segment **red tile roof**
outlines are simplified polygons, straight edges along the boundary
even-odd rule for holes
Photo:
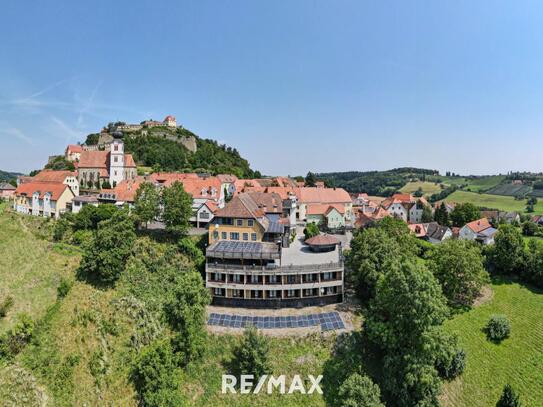
[[[30,198],[35,192],[39,192],[39,198],[43,199],[46,193],[51,193],[51,200],[54,201],[58,200],[59,198],[66,189],[70,189],[67,185],[57,182],[44,182],[34,181],[19,185],[14,193],[18,196],[25,195]]]
[[[349,194],[345,190],[341,188],[328,188],[306,187],[302,187],[295,190],[297,196],[300,203],[322,203],[320,204],[329,203],[327,204],[336,203],[351,203],[351,199]]]
[[[466,226],[470,229],[475,233],[479,233],[491,227],[492,227],[490,223],[487,218],[482,218],[477,220],[476,220],[466,224]]]
[[[305,239],[305,243],[311,246],[327,246],[336,245],[340,243],[340,241],[336,238],[330,235],[326,234],[322,235],[318,235],[313,237],[306,240]]]
[[[328,204],[308,204],[307,207],[306,214],[309,215],[328,215],[328,214],[332,209],[336,209],[340,214],[344,214],[345,213],[345,209],[343,205],[335,204],[332,205]]]
[[[50,182],[56,182],[63,183],[67,177],[75,177],[76,173],[71,171],[67,171],[61,170],[58,171],[54,170],[42,170],[37,174],[33,177],[33,181]]]
[[[105,169],[109,168],[109,151],[83,151],[81,154],[78,166],[78,168],[101,168]]]
[[[83,149],[81,145],[76,145],[70,144],[72,145],[68,145],[66,151],[69,153],[80,153],[84,150]]]

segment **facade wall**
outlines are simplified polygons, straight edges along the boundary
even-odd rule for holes
[[[209,244],[211,244],[218,240],[236,240],[243,241],[244,234],[247,234],[248,241],[254,241],[261,242],[264,234],[263,228],[260,225],[256,220],[248,219],[233,219],[233,224],[231,225],[216,223],[215,222],[209,226]],[[240,239],[232,239],[231,233],[238,233]],[[256,240],[253,240],[252,233],[256,234]],[[253,220],[253,226],[249,226],[249,221]],[[237,221],[242,221],[240,226]]]

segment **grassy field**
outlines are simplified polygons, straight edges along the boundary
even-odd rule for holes
[[[519,394],[524,406],[541,407],[543,399],[543,321],[540,317],[543,313],[543,294],[529,289],[516,283],[503,283],[492,284],[493,294],[491,301],[456,317],[446,323],[447,330],[459,334],[461,346],[467,351],[467,368],[461,377],[445,386],[443,396],[444,406],[457,407],[461,406],[486,407],[494,406],[500,395],[504,385],[509,382]],[[510,319],[512,326],[511,336],[500,344],[496,344],[487,340],[485,334],[481,331],[492,314],[505,314]]]
[[[474,192],[485,191],[489,189],[494,187],[502,182],[506,177],[502,175],[492,175],[478,178],[458,177],[440,177],[443,183],[447,185],[467,185],[467,189]]]
[[[13,298],[14,304],[6,317],[0,320],[0,334],[11,327],[16,319],[16,315],[23,312],[27,313],[34,319],[39,319],[56,299],[56,290],[61,277],[70,275],[77,265],[79,260],[77,255],[64,255],[51,243],[36,236],[45,227],[43,219],[23,217],[7,212],[5,203],[0,205],[0,302],[8,295]]]
[[[430,195],[441,191],[440,185],[432,182],[415,181],[417,182],[410,182],[400,189],[401,192],[406,193],[412,193],[417,191],[420,187],[425,195]]]
[[[525,213],[526,207],[526,200],[515,200],[514,197],[496,195],[473,193],[475,192],[460,191],[456,191],[445,199],[450,202],[463,203],[468,202],[478,206],[502,210],[505,211],[516,211],[520,213]],[[539,214],[543,213],[543,202],[539,201],[535,208],[534,214]]]

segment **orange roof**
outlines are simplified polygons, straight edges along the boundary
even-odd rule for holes
[[[67,177],[73,177],[76,175],[75,172],[64,170],[58,170],[60,171],[52,170],[42,170],[37,174],[33,177],[33,181],[48,182],[56,182],[63,183]]]
[[[174,121],[175,119],[175,117],[171,115],[167,115],[169,116],[166,116],[164,120],[165,122],[168,121]]]
[[[325,204],[309,204],[311,205],[307,205],[307,209],[306,214],[309,215],[327,215],[332,209],[336,209],[340,214],[344,214],[345,212],[344,206],[336,204],[335,205]]]
[[[81,145],[76,145],[70,144],[72,145],[68,145],[66,151],[69,153],[81,153],[83,150]]]
[[[78,168],[102,168],[107,169],[109,166],[109,151],[83,151],[81,154],[78,166]]]
[[[385,217],[391,216],[389,212],[385,209],[381,207],[377,207],[373,212],[361,212],[360,210],[356,217],[355,226],[358,227],[364,227],[368,224],[372,222],[377,221]]]
[[[35,192],[39,192],[39,198],[43,199],[46,193],[51,194],[51,200],[54,201],[58,200],[59,198],[66,189],[70,189],[68,186],[60,182],[44,182],[35,181],[21,184],[17,188],[15,192],[16,195],[25,195],[31,197]]]
[[[420,223],[418,224],[408,224],[409,229],[414,233],[415,233],[416,237],[422,237],[426,236],[427,232],[426,229],[425,224]]]
[[[326,234],[322,235],[318,235],[305,240],[305,243],[311,246],[327,246],[336,245],[340,243],[338,239],[333,236]]]
[[[196,173],[178,173],[160,172],[158,173],[154,173],[149,176],[149,179],[154,182],[158,183],[162,185],[169,186],[175,181],[179,181],[181,182],[187,179],[201,179]]]
[[[114,193],[117,201],[130,202],[134,202],[136,193],[140,185],[144,182],[140,179],[134,180],[124,180],[120,182],[112,189],[103,189],[100,193]]]
[[[217,177],[222,183],[235,183],[235,182],[237,179],[238,178],[234,175],[230,174],[218,174]]]
[[[466,226],[470,229],[475,233],[479,233],[491,227],[492,227],[487,218],[482,218],[477,220],[476,220],[466,224],[465,226]]]
[[[302,203],[326,203],[330,204],[335,203],[351,203],[351,199],[349,194],[342,188],[328,188],[306,187],[296,188],[296,193],[298,200]]]
[[[135,162],[133,158],[132,154],[125,154],[125,167],[131,167],[135,168],[136,166]]]
[[[283,200],[289,199],[291,195],[294,195],[294,188],[290,187],[270,187],[266,188],[266,193],[275,193],[279,195]]]

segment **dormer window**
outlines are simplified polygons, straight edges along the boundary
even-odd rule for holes
[[[207,195],[207,191],[206,188],[202,188],[201,193],[202,196],[206,196]]]

